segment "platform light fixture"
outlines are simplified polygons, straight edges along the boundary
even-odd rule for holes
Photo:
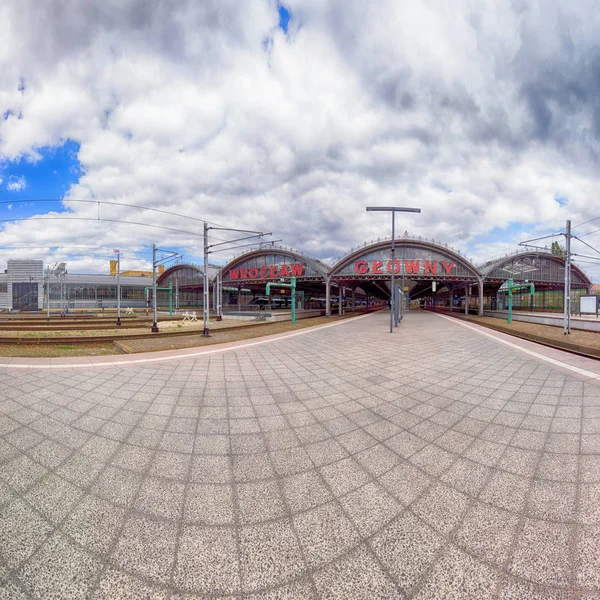
[[[421,208],[399,207],[390,207],[368,206],[365,211],[392,212],[392,232],[391,253],[392,257],[391,282],[390,305],[390,333],[393,333],[393,324],[394,320],[396,296],[394,286],[395,246],[395,216],[396,212],[402,212],[421,213]]]

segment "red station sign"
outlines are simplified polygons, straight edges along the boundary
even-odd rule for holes
[[[283,277],[299,276],[303,275],[305,265],[300,263],[288,264],[236,269],[229,269],[229,280],[264,279],[271,279]]]
[[[446,273],[438,272],[438,261],[404,260],[405,274],[419,274],[421,262],[423,262],[423,274],[429,274],[434,275],[443,274],[450,275],[455,266],[454,262],[447,263],[441,260],[441,266]],[[359,260],[354,264],[354,269],[357,274],[364,275],[369,273],[376,274],[385,274],[384,270],[384,261],[378,260],[373,260],[369,262],[363,260]],[[392,274],[392,268],[394,274],[399,274],[401,270],[401,264],[399,260],[395,259],[387,262],[385,266],[388,273]]]

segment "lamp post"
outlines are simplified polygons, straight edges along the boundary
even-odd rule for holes
[[[395,254],[395,212],[402,212],[421,213],[421,208],[393,207],[386,207],[370,206],[365,208],[368,211],[392,212],[392,231],[391,254],[391,283],[390,306],[390,333],[393,333],[393,324],[395,309],[396,294],[394,288]]]

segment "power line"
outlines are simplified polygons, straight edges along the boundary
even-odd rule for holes
[[[592,219],[591,219],[580,224],[575,226],[574,228],[576,228],[589,223],[597,220],[600,219],[600,217],[596,217]]]
[[[122,224],[142,226],[156,228],[196,236],[203,237],[202,233],[193,232],[157,225],[148,224],[144,223],[103,218],[77,217],[63,217],[59,216],[53,217],[35,217],[18,218],[14,219],[0,219],[0,223],[23,221],[42,220],[67,220],[90,221],[96,222],[101,221]]]
[[[227,229],[225,225],[199,218],[170,211],[144,206],[105,200],[91,199],[77,199],[67,198],[63,199],[55,198],[43,198],[41,199],[20,199],[4,201],[0,201],[0,204],[32,203],[63,202],[74,202],[94,204],[105,204],[133,208],[166,214],[200,222],[205,222]]]
[[[585,245],[599,254],[600,254],[600,251],[586,242],[583,242],[585,241],[579,239],[577,236],[572,236],[576,239]]]
[[[0,201],[0,204],[31,203],[40,202],[40,203],[53,202],[75,202],[93,204],[103,204],[126,207],[157,212],[201,222],[205,221],[202,219],[170,211],[143,206],[117,202],[113,201],[103,200],[75,199],[51,199],[50,198],[30,200],[24,199],[5,201]]]

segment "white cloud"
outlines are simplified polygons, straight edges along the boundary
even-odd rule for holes
[[[39,158],[39,148],[72,139],[79,143],[83,175],[69,193],[71,198],[108,200],[165,209],[237,227],[271,231],[285,243],[322,258],[338,257],[356,244],[388,234],[388,219],[364,212],[366,204],[420,205],[422,214],[403,217],[399,229],[442,240],[485,258],[488,233],[519,221],[525,230],[556,230],[570,217],[575,225],[599,215],[600,109],[595,71],[600,65],[596,39],[600,16],[591,0],[577,0],[571,8],[556,0],[479,4],[461,0],[446,4],[288,0],[291,17],[287,36],[277,28],[278,16],[275,0],[191,2],[126,0],[81,2],[67,11],[58,3],[8,0],[0,8],[0,114],[11,113],[0,125],[0,159]],[[39,242],[73,244],[82,239],[100,244],[184,246],[192,256],[201,254],[201,237],[156,229],[89,221],[30,221],[6,226],[3,243]],[[101,207],[103,217],[156,224],[194,232],[201,230],[198,222],[115,206]],[[97,206],[70,203],[71,217],[94,218]],[[568,196],[568,206],[560,207],[554,197]],[[518,238],[497,242],[513,247]],[[600,237],[585,238],[600,246]]]
[[[23,190],[27,187],[27,182],[23,176],[14,176],[10,175],[6,187],[7,190],[13,192],[19,192]],[[12,205],[9,207],[12,208]]]

